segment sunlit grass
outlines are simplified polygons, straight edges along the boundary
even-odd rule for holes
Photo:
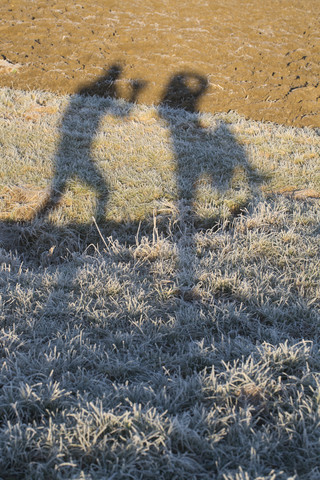
[[[105,211],[99,213],[99,221],[139,221],[152,216],[154,211],[181,198],[193,198],[193,213],[200,219],[219,219],[223,215],[231,216],[243,209],[258,191],[290,193],[305,189],[307,196],[318,197],[320,193],[319,155],[320,138],[314,131],[246,121],[235,114],[203,115],[189,114],[164,108],[134,106],[108,99],[54,96],[46,93],[32,92],[26,93],[1,89],[0,132],[1,164],[0,168],[1,220],[19,221],[34,216],[57,173],[66,177],[67,185],[56,212],[51,212],[51,221],[56,224],[89,223],[96,210],[97,183],[102,182],[107,200]],[[23,209],[18,191],[25,189]],[[99,173],[100,181],[93,177],[92,164]],[[64,173],[58,170],[66,162],[70,164]],[[30,199],[27,194],[26,185],[30,188]],[[35,200],[38,191],[38,206]]]

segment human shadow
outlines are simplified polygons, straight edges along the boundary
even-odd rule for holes
[[[208,87],[207,77],[191,72],[182,72],[175,75],[170,79],[157,108],[159,116],[165,121],[169,130],[176,171],[176,195],[179,213],[179,226],[181,234],[176,236],[180,241],[178,246],[180,261],[184,255],[183,241],[191,251],[194,247],[194,237],[198,226],[209,228],[215,225],[220,220],[215,216],[207,216],[205,222],[199,214],[199,206],[202,202],[196,197],[204,182],[209,185],[222,197],[228,189],[233,178],[235,169],[240,167],[250,175],[250,168],[245,151],[239,144],[227,124],[218,120],[214,126],[209,128],[203,125],[200,113],[200,99],[206,94]],[[110,188],[107,172],[99,169],[94,157],[94,141],[100,130],[103,117],[107,114],[125,119],[129,116],[133,105],[146,83],[141,80],[131,80],[130,85],[130,92],[126,102],[114,102],[123,98],[118,87],[118,81],[122,74],[122,66],[116,63],[111,65],[103,76],[79,89],[77,94],[71,96],[60,123],[60,140],[53,161],[53,177],[48,195],[24,230],[22,244],[27,246],[26,251],[34,241],[37,251],[41,250],[39,243],[42,236],[38,232],[39,228],[50,232],[51,228],[56,230],[60,239],[64,234],[64,227],[56,227],[49,215],[57,208],[69,186],[69,182],[76,179],[90,188],[96,193],[96,203],[94,215],[102,229],[106,234],[123,232],[127,237],[129,229],[134,242],[137,229],[148,234],[153,227],[153,222],[128,222],[119,223],[105,222],[107,207],[110,195]],[[78,224],[68,223],[67,227],[85,231],[85,244],[90,237],[89,244],[96,240],[89,230],[87,224]],[[164,217],[164,227],[166,232],[167,225]],[[234,210],[231,214],[236,214],[240,211]],[[44,250],[50,250],[45,243]],[[68,234],[68,246],[71,241]]]
[[[204,186],[209,190],[214,190],[216,197],[226,196],[228,190],[233,191],[241,188],[235,177],[240,174],[247,179],[247,191],[250,187],[249,182],[253,172],[248,162],[246,152],[236,139],[227,124],[221,120],[217,121],[214,128],[207,128],[202,125],[199,104],[202,97],[208,90],[208,81],[206,77],[192,72],[182,72],[173,76],[169,81],[158,108],[159,114],[166,122],[170,131],[174,159],[176,166],[176,180],[178,204],[179,227],[181,232],[181,240],[178,246],[179,258],[179,280],[180,286],[190,287],[195,282],[193,254],[189,252],[195,249],[194,236],[198,227],[211,228],[219,224],[218,218],[214,215],[203,221],[199,217],[197,210],[199,203],[197,196],[199,189]],[[242,205],[236,202],[231,212],[233,216],[241,213]],[[178,109],[186,111],[183,119]],[[181,274],[185,266],[186,274]],[[224,203],[218,198],[217,203]]]
[[[106,74],[97,80],[81,88],[71,98],[60,123],[60,135],[61,139],[54,158],[54,172],[48,197],[36,213],[36,217],[45,217],[57,207],[66,191],[68,182],[76,177],[81,182],[85,184],[96,192],[97,198],[95,213],[95,218],[104,218],[109,195],[109,186],[106,178],[96,165],[92,155],[92,144],[99,129],[102,118],[108,113],[117,116],[124,117],[129,115],[130,105],[136,102],[138,96],[145,83],[139,80],[132,81],[130,96],[125,106],[116,108],[113,101],[102,103],[98,101],[93,109],[92,102],[88,105],[85,97],[93,96],[106,97],[110,99],[120,99],[121,97],[118,91],[117,82],[122,73],[122,66],[118,63],[111,65]]]

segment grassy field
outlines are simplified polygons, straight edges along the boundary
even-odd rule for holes
[[[0,479],[174,479],[179,480],[320,479],[320,292],[319,131],[248,121],[232,112],[216,115],[189,113],[164,106],[145,107],[105,98],[61,97],[41,92],[24,92],[0,89],[0,117],[0,303]]]

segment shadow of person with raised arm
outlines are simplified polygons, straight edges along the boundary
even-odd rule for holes
[[[202,219],[198,212],[205,207],[206,200],[201,197],[201,191],[206,190],[211,195],[212,205],[208,205],[207,213],[214,210],[214,204],[223,209],[223,205],[230,191],[234,193],[243,188],[243,183],[247,183],[247,193],[252,172],[244,149],[240,146],[227,124],[219,120],[209,128],[203,127],[199,109],[199,102],[208,89],[208,81],[206,77],[192,72],[181,72],[170,79],[158,108],[159,114],[166,122],[170,130],[172,146],[176,168],[176,180],[179,216],[180,240],[178,245],[179,257],[179,272],[178,279],[179,287],[189,292],[196,282],[194,267],[194,236],[196,232],[196,226],[213,227],[219,222],[219,214],[214,214],[211,218],[205,215]],[[236,201],[232,207],[232,200],[229,204],[232,215],[240,213],[242,205]]]
[[[104,217],[109,194],[108,182],[95,163],[91,153],[93,140],[99,129],[100,123],[104,115],[109,112],[114,115],[123,117],[129,114],[128,108],[136,101],[140,90],[144,87],[145,82],[137,80],[131,82],[131,94],[125,106],[119,106],[115,109],[112,99],[122,98],[118,95],[117,82],[123,72],[120,64],[114,64],[108,69],[107,73],[94,82],[83,87],[76,94],[71,97],[60,124],[60,140],[54,160],[54,174],[48,198],[37,213],[37,217],[46,216],[57,207],[65,192],[69,181],[75,178],[92,188],[97,194],[95,217],[100,218]],[[104,103],[98,102],[93,107],[92,100],[88,103],[85,97],[93,96],[108,97]]]

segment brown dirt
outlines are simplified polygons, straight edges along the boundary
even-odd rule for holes
[[[100,77],[114,65],[121,65],[121,75],[116,81],[117,95],[127,99],[132,98],[133,80],[140,80],[144,86],[139,92],[138,101],[149,104],[160,102],[172,77],[178,73],[192,72],[209,78],[209,87],[199,104],[200,110],[209,112],[235,110],[249,118],[298,126],[320,127],[320,0],[187,0],[151,0],[144,2],[137,0],[105,0],[83,1],[50,0],[33,2],[29,0],[2,0],[0,7],[0,74],[0,86],[27,89],[40,89],[63,93],[73,93]]]

